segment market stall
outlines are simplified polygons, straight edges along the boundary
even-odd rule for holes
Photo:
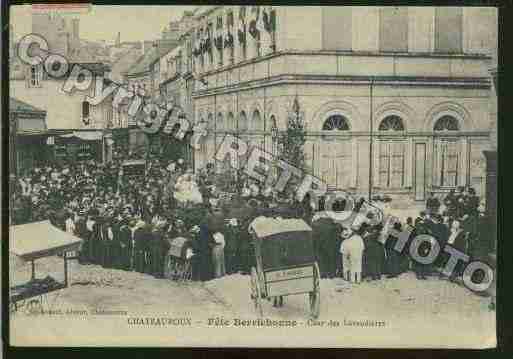
[[[73,251],[77,251],[83,240],[69,233],[62,231],[55,227],[48,220],[39,222],[13,226],[10,227],[10,253],[16,256],[22,261],[31,263],[31,278],[28,282],[21,285],[14,286],[10,288],[10,302],[16,311],[19,304],[30,298],[39,297],[57,290],[68,287],[69,283],[69,273],[68,260],[78,259],[76,256],[70,255]],[[64,282],[59,282],[49,276],[42,279],[36,278],[35,265],[35,260],[45,257],[53,256],[55,255],[62,255],[63,260]]]

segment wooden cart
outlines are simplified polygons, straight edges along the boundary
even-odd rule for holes
[[[42,309],[44,300],[48,301],[47,295],[52,292],[69,287],[71,283],[68,262],[77,259],[76,253],[79,249],[83,240],[68,233],[60,230],[52,225],[49,221],[43,221],[28,224],[13,226],[10,227],[9,250],[11,254],[17,257],[23,262],[31,262],[31,278],[29,282],[23,284],[10,287],[10,306],[11,312],[17,312],[20,308],[24,307],[30,311],[39,311]],[[48,276],[42,279],[36,278],[35,264],[35,260],[56,255],[62,255],[63,260],[64,282],[59,282]],[[15,268],[10,268],[11,272]]]
[[[263,316],[262,299],[278,299],[282,304],[284,296],[299,294],[308,294],[311,317],[318,318],[320,311],[320,288],[319,284],[320,274],[314,251],[314,245],[312,235],[312,229],[302,219],[279,219],[264,217],[259,217],[252,222],[249,229],[252,233],[256,259],[256,267],[251,268],[251,299],[259,316]]]

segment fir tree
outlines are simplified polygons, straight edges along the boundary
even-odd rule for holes
[[[288,118],[287,127],[286,131],[279,136],[278,141],[281,147],[281,153],[279,157],[283,160],[299,169],[304,170],[305,168],[305,162],[304,145],[306,141],[306,132],[304,126],[303,118],[297,97],[296,97],[293,105],[292,112]]]

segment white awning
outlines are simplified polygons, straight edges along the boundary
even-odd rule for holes
[[[68,134],[60,135],[60,137],[65,138],[70,138],[75,137],[79,138],[83,140],[91,141],[100,140],[102,139],[103,135],[102,131],[73,131],[73,133]]]
[[[81,245],[82,239],[54,227],[48,220],[39,222],[13,226],[10,227],[10,252],[20,257],[24,260],[32,260],[43,257],[55,255],[64,251],[76,250]]]

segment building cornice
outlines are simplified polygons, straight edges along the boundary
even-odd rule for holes
[[[294,84],[353,85],[363,85],[367,86],[374,85],[412,86],[445,87],[481,89],[490,89],[491,85],[489,77],[425,77],[403,76],[358,76],[336,75],[310,75],[284,74],[267,78],[248,81],[230,85],[210,88],[193,92],[192,98],[199,98],[242,91],[255,89],[263,87]]]
[[[221,72],[233,70],[249,64],[257,63],[281,56],[287,56],[289,55],[296,56],[300,55],[305,56],[335,56],[358,57],[373,57],[396,58],[422,58],[445,59],[479,60],[485,61],[493,59],[489,55],[473,53],[458,53],[452,54],[446,53],[424,52],[406,52],[402,53],[396,52],[355,51],[339,50],[281,50],[273,53],[255,58],[242,61],[211,70],[201,72],[200,76],[210,76]]]
[[[466,131],[448,132],[450,133],[427,131],[414,130],[410,131],[403,131],[392,133],[386,133],[378,131],[373,131],[373,136],[379,139],[404,139],[407,137],[430,137],[437,138],[460,137],[487,137],[491,134],[489,130]],[[341,131],[337,132],[323,131],[311,131],[306,128],[306,136],[311,137],[322,137],[328,141],[343,138],[349,139],[353,137],[365,137],[367,140],[371,132],[367,131]],[[238,136],[272,136],[273,132],[269,131],[248,130],[243,132],[239,132],[235,130],[216,130],[212,133],[219,134],[232,134]],[[284,133],[281,129],[278,133]]]

